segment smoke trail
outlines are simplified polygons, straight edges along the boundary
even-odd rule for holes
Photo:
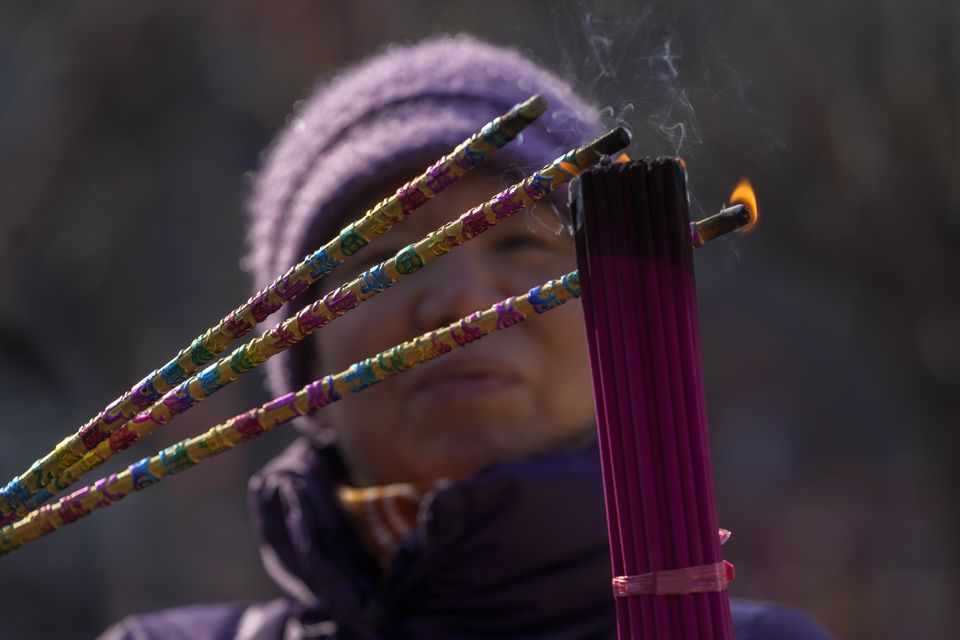
[[[678,155],[691,158],[705,141],[698,114],[708,113],[713,128],[729,128],[734,121],[752,137],[761,139],[759,146],[766,151],[783,148],[784,134],[776,119],[755,109],[746,98],[749,84],[726,60],[722,10],[702,4],[685,11],[675,4],[659,0],[642,4],[621,0],[577,0],[555,4],[552,9],[554,21],[554,50],[560,52],[561,70],[577,80],[580,90],[605,108],[603,112],[606,126],[628,126],[634,134],[634,152],[640,155]],[[693,56],[687,57],[680,33],[682,27],[693,47]]]
[[[677,20],[671,9],[652,3],[638,6],[632,3],[600,2],[591,7],[582,2],[574,4],[562,3],[554,7],[556,46],[563,52],[564,70],[580,81],[581,90],[598,103],[607,106],[601,111],[607,126],[628,126],[636,136],[636,145],[644,155],[657,154],[688,155],[703,140],[682,72],[683,50],[679,35],[671,25]]]

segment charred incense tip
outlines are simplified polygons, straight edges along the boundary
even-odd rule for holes
[[[532,96],[525,101],[517,105],[513,110],[522,118],[531,121],[536,119],[546,111],[548,105],[546,99],[539,94]]]
[[[723,209],[717,214],[708,219],[714,218],[727,217],[731,218],[734,222],[733,231],[749,224],[752,218],[751,209],[745,204],[736,204]]]
[[[587,146],[599,153],[605,155],[612,155],[628,146],[631,140],[631,136],[628,130],[623,127],[617,127],[588,144]]]
[[[751,217],[750,209],[745,204],[738,204],[723,209],[717,214],[691,224],[691,230],[694,247],[699,247],[716,238],[744,227],[750,223]]]

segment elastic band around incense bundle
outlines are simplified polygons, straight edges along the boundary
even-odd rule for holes
[[[509,112],[493,120],[416,178],[403,186],[392,196],[380,202],[362,217],[342,230],[339,235],[308,256],[192,342],[165,365],[147,376],[130,390],[109,405],[74,434],[61,441],[54,450],[35,462],[28,471],[15,478],[0,490],[0,524],[8,522],[52,497],[51,487],[61,488],[60,476],[119,427],[153,405],[163,395],[222,352],[230,342],[246,334],[270,315],[369,243],[375,235],[383,233],[473,168],[490,153],[504,146],[546,110],[546,100],[538,94],[512,108]]]
[[[724,590],[735,577],[734,566],[725,560],[713,564],[669,570],[652,571],[640,575],[618,576],[612,579],[613,590],[616,597],[622,597],[642,595],[683,595],[697,593],[705,593]],[[720,528],[718,535],[721,546],[730,538],[730,531]]]
[[[166,393],[159,402],[119,427],[61,474],[47,490],[50,495],[70,485],[84,474],[170,421],[174,417],[261,364],[354,308],[364,301],[389,288],[403,277],[413,273],[552,192],[606,155],[622,149],[629,141],[629,136],[622,127],[568,153],[521,182],[514,185],[441,227],[420,241],[401,250],[392,258],[366,271],[352,281],[337,288],[270,331],[244,345]],[[26,513],[26,509],[21,507],[16,514]]]
[[[679,569],[655,571],[635,576],[619,576],[613,579],[614,595],[620,597],[643,595],[686,595],[700,593],[716,592],[725,590],[732,577],[730,569],[732,565],[725,561],[716,563]]]
[[[165,477],[181,472],[307,413],[376,384],[499,330],[505,329],[535,315],[544,313],[580,295],[579,277],[576,271],[533,288],[526,294],[505,299],[485,310],[476,312],[442,329],[425,334],[353,365],[339,373],[316,380],[295,393],[288,394],[238,416],[198,436],[180,442],[134,464],[121,473],[108,476],[61,499],[57,503],[44,506],[32,512],[25,518],[0,530],[0,554],[5,554],[101,508],[107,507],[130,493],[152,486]]]

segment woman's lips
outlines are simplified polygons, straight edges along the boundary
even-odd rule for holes
[[[414,395],[424,395],[432,400],[451,399],[471,399],[504,392],[513,388],[521,382],[521,377],[509,367],[492,365],[479,367],[474,363],[470,366],[455,366],[438,367],[422,375],[414,381],[411,390]]]
[[[415,393],[429,396],[439,399],[467,399],[504,391],[513,387],[517,380],[494,375],[481,374],[460,376],[443,379],[435,379],[416,387]]]

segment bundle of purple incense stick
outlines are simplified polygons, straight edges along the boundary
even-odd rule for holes
[[[642,639],[669,638],[733,639],[726,583],[729,578],[721,557],[704,399],[685,169],[677,158],[611,164],[586,172],[572,185],[571,200],[576,228],[578,261],[593,377],[620,638]]]

